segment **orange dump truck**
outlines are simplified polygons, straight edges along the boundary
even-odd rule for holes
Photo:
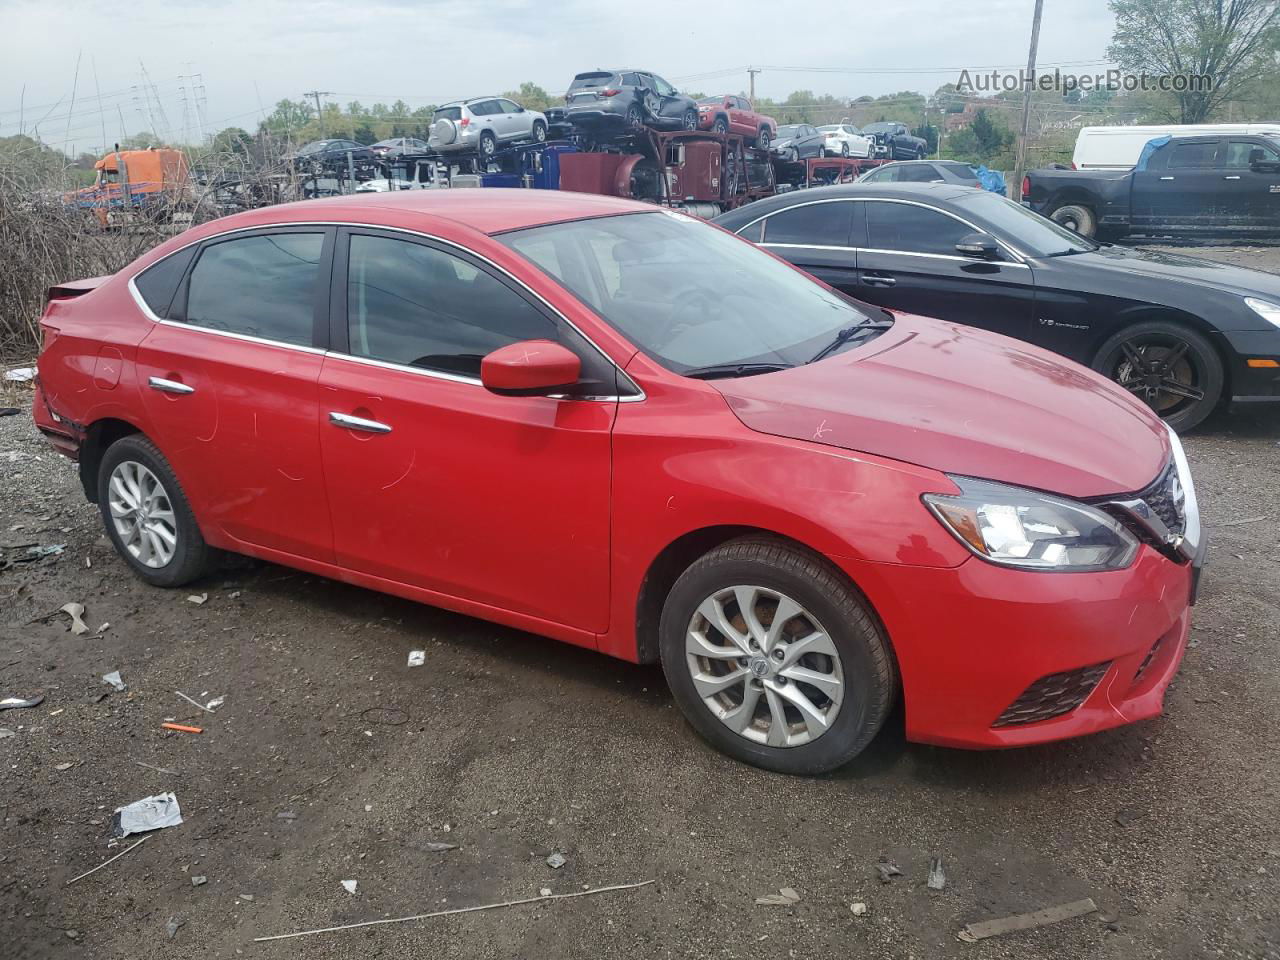
[[[168,148],[151,148],[143,150],[117,150],[107,154],[94,165],[97,175],[94,185],[66,195],[65,199],[70,205],[91,211],[103,226],[120,217],[138,213],[168,216],[181,207],[190,195],[190,177],[186,156],[182,151]]]

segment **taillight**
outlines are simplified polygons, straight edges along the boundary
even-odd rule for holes
[[[1078,169],[1073,160],[1070,164],[1070,169],[1072,170],[1076,170]]]
[[[604,97],[613,97],[619,94],[622,90],[615,88],[606,88],[600,92],[600,95]]]
[[[1031,184],[1029,176],[1024,176],[1021,187],[1022,197],[1029,197],[1031,193]]]
[[[463,117],[458,120],[458,125],[463,128],[467,127],[470,123],[470,119],[466,117]]]

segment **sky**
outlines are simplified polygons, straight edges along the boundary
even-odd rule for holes
[[[931,0],[837,4],[823,17],[820,4],[754,0],[654,0],[624,4],[587,0],[448,0],[386,0],[286,2],[279,0],[130,0],[126,4],[0,0],[0,137],[35,129],[44,142],[67,151],[95,150],[128,134],[167,124],[169,139],[192,141],[230,125],[251,130],[276,101],[319,88],[337,103],[403,100],[412,107],[515,89],[524,80],[561,94],[576,72],[604,67],[651,69],[684,90],[713,94],[747,90],[747,66],[758,66],[757,94],[780,99],[801,88],[848,98],[913,90],[928,93],[958,77],[961,68],[1015,70],[1025,65],[1034,0],[987,0],[977,3]],[[1104,0],[1045,0],[1038,61],[1071,72],[1101,72],[1114,22]],[[144,72],[155,92],[144,98]]]

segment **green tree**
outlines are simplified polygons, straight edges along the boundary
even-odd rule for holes
[[[563,96],[553,96],[540,86],[532,82],[523,82],[517,91],[509,91],[500,95],[518,103],[527,109],[542,112],[549,108],[563,103]]]
[[[1117,23],[1107,55],[1127,71],[1170,76],[1209,76],[1212,82],[1209,88],[1172,93],[1180,123],[1203,123],[1216,107],[1275,65],[1280,6],[1273,0],[1112,0],[1108,3]]]
[[[228,127],[214,135],[210,143],[209,150],[213,153],[225,153],[246,156],[250,154],[254,143],[252,136],[246,131],[238,127]]]

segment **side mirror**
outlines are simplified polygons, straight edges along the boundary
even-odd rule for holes
[[[998,251],[998,246],[992,237],[984,233],[974,232],[963,237],[955,246],[956,251],[963,256],[987,260],[994,259]]]
[[[1250,168],[1252,172],[1268,174],[1274,174],[1280,172],[1280,162],[1272,161],[1267,161],[1260,158],[1254,160],[1251,156]]]
[[[511,344],[493,351],[481,360],[481,382],[484,387],[494,393],[507,396],[540,396],[568,388],[578,382],[581,371],[581,362],[578,356],[560,344],[547,340],[528,340]]]

